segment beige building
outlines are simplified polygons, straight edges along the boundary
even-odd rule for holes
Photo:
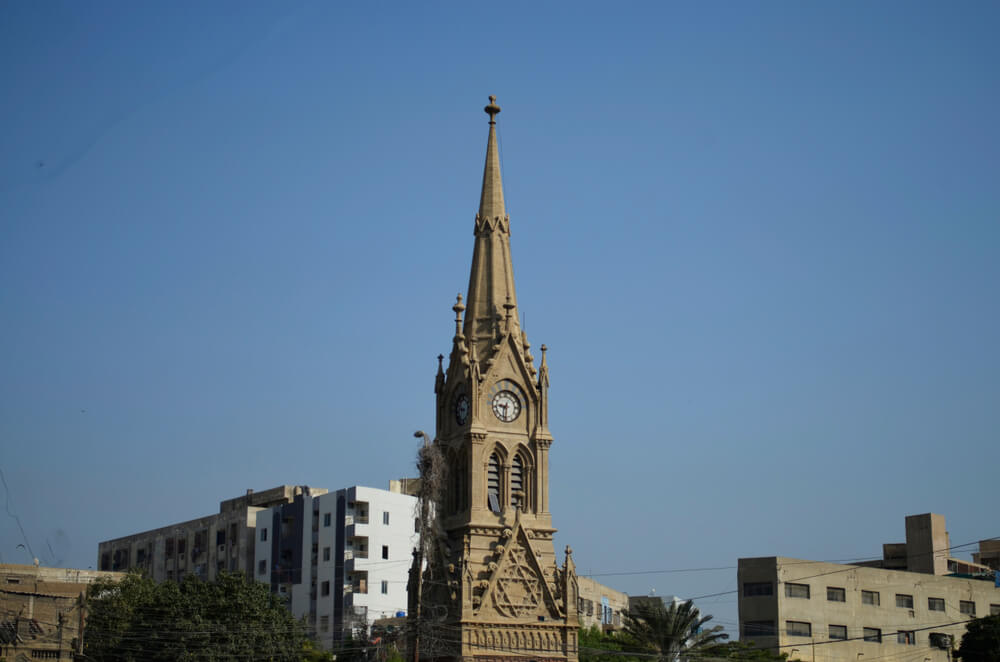
[[[616,590],[602,584],[591,578],[585,577],[578,577],[579,594],[578,601],[578,614],[580,626],[586,628],[596,627],[606,631],[621,629],[623,625],[623,614],[629,611],[630,598],[627,594]]]
[[[2,564],[0,568],[0,659],[13,661],[45,659],[56,660],[73,660],[76,653],[82,653],[83,643],[80,635],[85,623],[83,600],[88,585],[100,578],[120,579],[122,574],[87,570],[37,567],[32,565]]]
[[[1000,613],[1000,589],[994,585],[993,572],[984,566],[951,558],[943,515],[927,514],[907,517],[907,542],[884,545],[882,560],[850,565],[777,557],[739,559],[738,568],[740,639],[790,654],[790,658],[819,662],[862,662],[878,658],[911,659],[948,662],[951,645],[957,646],[969,619]]]
[[[995,570],[1000,570],[1000,540],[994,539],[992,540],[984,540],[979,542],[979,551],[973,554],[973,561],[978,564],[984,565]]]
[[[441,355],[436,383],[436,433],[433,447],[444,456],[448,472],[438,513],[442,529],[434,532],[438,542],[423,560],[427,568],[420,582],[421,559],[416,557],[411,573],[411,631],[417,634],[409,655],[444,660],[508,660],[527,656],[535,660],[568,662],[577,660],[578,582],[569,548],[560,567],[553,544],[554,530],[549,505],[549,451],[553,442],[548,419],[549,373],[543,344],[540,363],[536,366],[526,333],[521,326],[511,258],[511,221],[505,210],[495,123],[499,109],[493,96],[485,109],[490,119],[480,203],[474,226],[474,243],[467,300],[455,303],[455,329],[447,369]]]
[[[220,502],[219,513],[99,543],[98,564],[100,570],[111,571],[144,570],[156,581],[180,580],[189,573],[206,580],[214,580],[220,571],[245,573],[250,580],[254,578],[255,531],[257,512],[273,506],[292,503],[297,495],[308,493],[313,495],[324,494],[328,491],[308,487],[284,485],[258,492],[248,489],[246,495]]]

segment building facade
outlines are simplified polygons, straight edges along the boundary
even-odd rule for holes
[[[628,613],[630,608],[630,600],[628,595],[604,585],[591,578],[578,576],[577,580],[579,589],[577,609],[580,627],[587,628],[596,627],[605,631],[622,629],[623,625],[623,614]]]
[[[365,631],[378,619],[404,615],[407,608],[407,586],[408,570],[417,541],[416,497],[405,493],[407,486],[405,481],[390,481],[390,490],[356,486],[327,493],[298,495],[292,503],[277,505],[256,513],[255,578],[270,585],[273,592],[284,597],[293,615],[306,620],[320,645],[327,649],[346,636]]]
[[[554,548],[552,518],[549,508],[549,452],[553,441],[548,422],[549,371],[543,344],[540,364],[535,365],[526,333],[521,326],[511,260],[510,219],[505,210],[495,126],[500,109],[493,96],[485,110],[490,118],[479,211],[475,218],[473,256],[466,302],[459,296],[455,306],[455,332],[446,370],[441,355],[436,382],[436,433],[432,448],[443,458],[447,471],[437,509],[438,527],[428,532],[434,543],[425,542],[411,569],[410,656],[419,658],[497,660],[528,656],[536,660],[577,660],[578,583],[568,546],[564,564],[559,567]]]
[[[88,585],[99,579],[119,580],[123,574],[99,571],[40,567],[32,565],[2,564],[0,568],[0,659],[7,660],[72,660],[83,651],[83,635],[85,622],[84,599]]]
[[[822,662],[861,662],[876,658],[921,659],[937,662],[948,662],[951,645],[957,646],[970,619],[1000,613],[1000,589],[996,586],[992,572],[979,572],[984,566],[951,558],[942,515],[929,514],[907,517],[907,542],[884,545],[883,559],[862,564],[850,565],[777,557],[739,559],[738,566],[740,639],[790,654],[789,658]]]
[[[141,570],[157,581],[180,581],[188,573],[205,580],[214,580],[221,571],[245,573],[248,578],[253,578],[255,543],[254,530],[257,512],[275,505],[290,503],[301,493],[327,492],[308,487],[285,485],[258,492],[249,489],[245,495],[220,502],[219,513],[99,543],[98,568],[104,571],[127,571],[133,569]]]

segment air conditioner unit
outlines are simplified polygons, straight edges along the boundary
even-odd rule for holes
[[[929,641],[932,646],[944,650],[949,650],[951,647],[951,637],[949,634],[939,633],[931,633],[929,636]]]

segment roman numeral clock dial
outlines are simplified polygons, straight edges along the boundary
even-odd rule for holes
[[[510,380],[502,380],[496,384],[490,392],[490,405],[496,418],[502,422],[509,423],[517,419],[521,413],[523,396],[518,386]]]

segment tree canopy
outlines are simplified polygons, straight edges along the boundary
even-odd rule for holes
[[[87,617],[84,634],[85,659],[100,662],[178,661],[205,662],[240,660],[299,661],[307,654],[305,628],[264,584],[249,581],[242,574],[222,574],[215,582],[204,582],[191,575],[180,583],[170,582],[159,583],[133,572],[119,582],[100,580],[88,588]]]
[[[580,628],[578,638],[578,653],[580,662],[646,662],[643,658],[626,654],[639,649],[636,642],[624,632],[605,632],[594,626],[589,628]]]
[[[1000,662],[1000,615],[994,615],[970,621],[966,626],[966,632],[957,651],[955,656],[965,662]]]
[[[641,602],[635,605],[632,613],[625,615],[625,632],[644,650],[654,654],[657,660],[664,662],[671,662],[705,652],[728,638],[728,634],[724,633],[722,626],[714,626],[706,629],[705,624],[712,619],[711,615],[702,616],[690,600],[686,602],[673,602],[665,607],[655,602]]]

